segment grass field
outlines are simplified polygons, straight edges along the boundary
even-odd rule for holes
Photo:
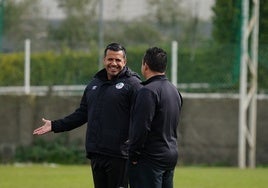
[[[55,165],[51,164],[45,165],[20,165],[0,165],[0,188],[93,188],[93,186],[91,170],[89,166]],[[260,168],[243,170],[235,168],[209,167],[178,167],[175,172],[174,183],[174,188],[268,188],[268,168]]]

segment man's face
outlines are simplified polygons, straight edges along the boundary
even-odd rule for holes
[[[108,50],[105,57],[104,58],[104,66],[107,72],[107,76],[109,80],[118,75],[121,70],[123,69],[126,64],[126,58],[125,60],[123,51],[116,51]]]

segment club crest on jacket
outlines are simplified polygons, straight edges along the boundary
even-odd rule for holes
[[[124,87],[124,83],[120,82],[121,83],[117,83],[116,86],[117,89],[122,89]]]

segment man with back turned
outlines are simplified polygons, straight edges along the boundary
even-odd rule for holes
[[[146,80],[142,83],[143,87],[138,91],[132,115],[131,122],[129,144],[129,180],[131,188],[173,188],[173,181],[174,171],[178,158],[177,130],[182,106],[182,98],[175,86],[170,83],[165,75],[167,64],[167,54],[162,48],[154,47],[147,50],[142,60],[141,71]]]

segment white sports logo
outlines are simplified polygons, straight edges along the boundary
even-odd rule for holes
[[[117,83],[116,86],[117,89],[122,89],[124,87],[124,83],[120,82],[121,83]]]

